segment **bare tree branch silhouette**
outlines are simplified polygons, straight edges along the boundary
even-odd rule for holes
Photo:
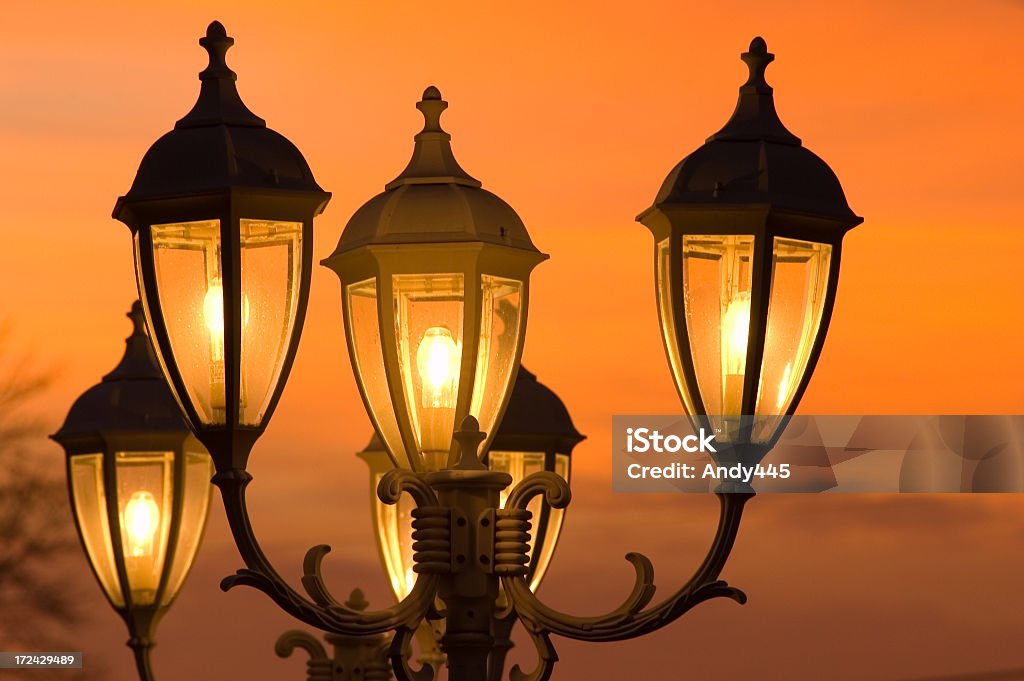
[[[33,413],[33,404],[52,382],[54,372],[38,369],[31,358],[12,351],[9,328],[0,325],[0,652],[69,651],[74,649],[76,627],[82,624],[84,616],[77,597],[89,580],[78,559],[80,549],[70,512],[64,473],[53,457],[42,455],[46,446],[44,421]],[[32,678],[41,681],[56,679],[82,681],[103,676],[103,672],[94,663],[82,670],[32,670]]]

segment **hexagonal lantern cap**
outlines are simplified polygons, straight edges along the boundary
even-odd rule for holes
[[[119,364],[96,385],[85,391],[73,404],[62,427],[51,437],[62,445],[84,437],[143,432],[180,433],[183,439],[190,432],[181,414],[179,407],[164,378],[145,328],[144,314],[140,302],[135,301],[128,316],[133,324],[132,334],[126,339],[125,352]]]
[[[835,219],[849,228],[863,221],[850,209],[838,178],[823,160],[801,145],[801,141],[786,129],[776,112],[772,89],[765,80],[765,69],[774,59],[762,38],[758,37],[751,42],[749,51],[740,56],[749,68],[748,80],[739,88],[739,97],[733,115],[721,130],[707,139],[706,143],[681,161],[670,173],[659,190],[652,209],[664,204],[760,204]]]
[[[241,100],[236,87],[237,76],[226,64],[226,52],[235,43],[220,22],[214,21],[199,42],[209,53],[209,66],[199,74],[201,90],[197,101],[190,112],[176,123],[175,128],[155,142],[145,154],[129,193],[118,199],[113,216],[125,222],[126,205],[139,200],[174,197],[236,189],[262,189],[304,191],[323,193],[302,154],[287,138],[266,127],[265,121],[251,112]]]
[[[385,191],[371,199],[356,212],[345,227],[335,252],[324,263],[339,255],[367,245],[448,242],[483,242],[537,252],[524,224],[511,206],[494,194],[481,188],[481,183],[463,170],[455,159],[451,146],[451,136],[440,127],[440,116],[448,106],[437,87],[431,86],[424,91],[422,100],[416,105],[425,118],[424,129],[416,135],[413,155],[406,169],[385,187]]]

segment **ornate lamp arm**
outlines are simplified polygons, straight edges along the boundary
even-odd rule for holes
[[[351,636],[362,636],[382,633],[396,629],[415,629],[432,606],[440,577],[425,570],[421,571],[412,590],[406,598],[388,610],[363,612],[347,607],[332,596],[323,581],[319,565],[331,547],[324,545],[314,546],[306,553],[302,583],[310,598],[305,597],[287,584],[275,570],[261,548],[253,532],[247,510],[245,490],[252,476],[243,470],[219,471],[211,481],[220,489],[226,513],[235,543],[247,567],[221,581],[221,588],[225,591],[239,585],[251,586],[267,594],[277,605],[297,619],[327,632]],[[437,512],[438,502],[435,493],[417,476],[409,471],[395,470],[385,474],[378,488],[378,495],[384,503],[395,504],[403,492],[410,493],[417,505],[416,513]]]
[[[696,605],[708,599],[725,596],[742,603],[747,599],[743,592],[717,579],[729,556],[737,534],[745,502],[753,496],[753,492],[718,493],[721,509],[718,529],[710,551],[691,579],[673,595],[657,605],[645,610],[655,591],[653,565],[644,555],[630,552],[626,557],[636,571],[636,581],[632,592],[622,605],[605,615],[594,617],[578,617],[559,612],[542,603],[533,593],[522,575],[502,575],[502,584],[520,618],[531,633],[541,635],[554,634],[585,641],[614,641],[637,637],[656,630],[672,622]],[[542,493],[553,508],[563,508],[568,505],[571,495],[568,485],[560,476],[545,472],[533,474],[522,481],[510,494],[505,513],[511,510],[524,510],[532,498]]]

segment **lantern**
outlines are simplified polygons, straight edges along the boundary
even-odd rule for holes
[[[127,623],[143,679],[149,678],[148,653],[157,621],[172,603],[189,571],[203,535],[210,501],[212,465],[209,456],[187,427],[160,370],[144,327],[142,307],[137,300],[129,315],[134,327],[123,358],[115,369],[77,399],[59,431],[51,437],[65,448],[69,489],[77,530],[93,571],[109,602]]]
[[[537,380],[534,374],[520,367],[507,408],[486,456],[489,469],[509,473],[513,479],[512,485],[501,492],[502,508],[511,489],[527,476],[535,472],[550,471],[569,481],[572,451],[584,438],[575,428],[564,404],[556,394]],[[367,447],[358,454],[370,467],[371,509],[378,549],[395,596],[399,601],[408,594],[414,584],[411,503],[405,496],[395,505],[384,504],[377,498],[376,489],[381,477],[394,466],[378,438],[375,434]],[[531,503],[532,523],[529,571],[527,575],[531,589],[537,589],[547,570],[562,528],[564,509],[552,509],[539,495]]]
[[[213,455],[218,469],[244,469],[249,451],[270,420],[290,370],[306,308],[312,260],[312,221],[324,208],[330,195],[320,189],[298,148],[246,108],[235,87],[236,74],[226,66],[225,54],[234,42],[219,22],[213,22],[199,43],[209,52],[209,66],[200,74],[201,90],[194,108],[149,149],[129,192],[117,200],[113,216],[128,225],[133,234],[138,284],[149,328],[153,331],[157,353],[173,393],[196,434]]]
[[[755,38],[742,58],[749,68],[749,79],[741,86],[736,110],[726,125],[674,168],[664,182],[653,205],[637,218],[654,234],[657,300],[664,343],[675,382],[686,411],[717,432],[718,441],[764,454],[775,443],[787,416],[796,409],[822,349],[836,294],[843,234],[863,221],[850,210],[839,181],[827,164],[807,149],[781,124],[775,109],[772,90],[763,76],[773,57],[762,38]]]
[[[447,106],[436,87],[428,87],[417,107],[425,117],[424,129],[416,136],[412,159],[403,173],[353,215],[342,234],[336,251],[322,262],[338,274],[342,284],[343,313],[350,357],[363,400],[383,444],[398,466],[418,470],[439,470],[448,466],[454,427],[470,414],[477,418],[481,429],[491,436],[505,406],[520,358],[526,325],[530,272],[545,256],[535,248],[521,220],[507,203],[484,189],[457,164],[452,152],[449,135],[440,127],[440,116]]]

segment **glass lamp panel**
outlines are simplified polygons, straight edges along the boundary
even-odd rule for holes
[[[161,598],[161,605],[166,606],[171,603],[179,591],[190,570],[205,530],[212,489],[210,479],[214,472],[211,457],[204,451],[185,451],[183,488],[180,492],[183,500],[177,542],[167,583]]]
[[[222,424],[226,422],[225,396],[223,291],[221,277],[219,220],[155,225],[151,227],[158,297],[167,331],[174,363],[181,375],[189,399],[203,424]],[[160,358],[166,368],[168,358]]]
[[[398,460],[398,464],[406,468],[411,467],[403,455],[404,448],[390,395],[384,364],[378,313],[378,291],[374,278],[345,286],[347,326],[347,334],[351,344],[355,374],[379,433],[387,448]]]
[[[470,412],[479,422],[481,431],[493,436],[495,424],[501,404],[508,392],[517,350],[522,332],[522,298],[523,282],[485,275],[481,277],[482,293],[481,334]]]
[[[150,605],[154,603],[159,586],[166,557],[173,504],[173,452],[116,452],[116,469],[118,513],[123,554],[132,602],[137,605]]]
[[[242,306],[241,363],[239,401],[239,423],[247,425],[260,425],[280,379],[286,354],[292,337],[299,300],[302,258],[302,223],[241,219],[240,226]]]
[[[84,454],[70,457],[70,474],[73,509],[79,525],[82,540],[92,567],[108,598],[116,608],[124,607],[125,602],[118,579],[106,504],[106,497],[102,469],[103,454]]]
[[[676,332],[676,323],[673,305],[674,295],[671,284],[671,262],[669,239],[664,239],[657,245],[656,260],[656,281],[660,326],[674,381],[686,412],[692,415],[696,413],[687,387],[680,355],[679,339]]]
[[[530,588],[535,591],[545,574],[560,533],[564,509],[552,509],[544,503],[542,496],[535,496],[526,507],[532,514],[531,521],[533,536],[528,555],[532,569]],[[545,471],[545,452],[503,451],[490,451],[487,456],[490,470],[508,473],[513,479],[511,485],[500,492],[500,506],[504,508],[512,489],[528,476],[536,472]],[[555,467],[554,472],[567,481],[569,474],[569,456],[560,454],[555,456]],[[539,535],[544,518],[544,514],[548,514],[543,536]]]
[[[530,559],[534,566],[530,584],[531,591],[536,592],[548,568],[559,538],[564,519],[565,509],[558,509],[548,508],[548,514],[547,525],[544,538],[535,560]],[[570,456],[563,454],[556,454],[554,472],[569,482],[570,476]],[[536,500],[541,501],[540,496]]]
[[[832,249],[831,245],[776,237],[773,243],[772,279],[765,344],[756,410],[757,420],[754,431],[755,441],[767,441],[771,439],[781,421],[781,416],[786,414],[805,372],[823,316]]]
[[[403,600],[411,591],[417,578],[413,570],[412,510],[415,506],[414,501],[407,495],[402,494],[397,504],[391,505],[382,502],[374,496],[373,503],[378,544],[381,552],[392,590],[398,600]],[[374,489],[383,476],[383,472],[374,476]]]
[[[393,275],[399,372],[414,436],[428,470],[436,470],[445,467],[452,437],[459,387],[463,347],[464,279],[463,274]]]
[[[750,321],[751,290],[754,237],[749,235],[683,235],[683,295],[690,349],[698,385],[706,413],[712,416],[741,416],[743,388]],[[731,429],[724,419],[712,419],[712,427],[723,430],[720,439],[728,441]]]

